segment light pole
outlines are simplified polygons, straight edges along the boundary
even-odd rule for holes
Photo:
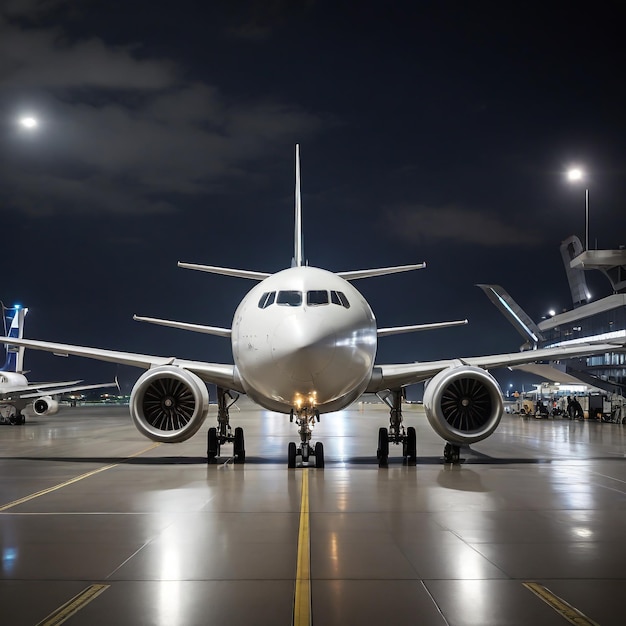
[[[585,251],[589,250],[589,190],[586,185],[585,192]],[[579,168],[571,168],[567,173],[568,180],[571,182],[577,182],[582,180],[585,178],[585,174],[583,170]]]

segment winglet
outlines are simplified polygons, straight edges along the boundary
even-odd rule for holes
[[[295,151],[295,169],[296,173],[295,190],[295,221],[294,244],[294,256],[292,262],[292,267],[299,267],[303,265],[303,252],[302,229],[302,217],[301,194],[300,169],[300,165],[299,144],[296,144]]]
[[[506,290],[499,285],[491,284],[476,284],[481,289],[506,318],[529,343],[529,346],[537,347],[537,344],[545,338],[538,326],[535,323],[508,293]]]

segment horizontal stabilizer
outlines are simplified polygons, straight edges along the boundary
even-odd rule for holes
[[[194,324],[161,319],[134,315],[133,318],[135,321],[146,322],[159,325],[185,330],[224,337],[231,337],[231,329]]]
[[[385,275],[422,269],[426,267],[425,261],[424,263],[408,265],[388,267],[384,268],[377,268],[365,270],[360,270],[340,272],[335,272],[336,275],[348,281],[370,277]]]
[[[381,328],[377,330],[378,337],[381,337],[389,335],[437,329],[466,325],[468,322],[467,318],[464,320],[414,325],[397,327]]]
[[[229,268],[188,263],[178,261],[178,267],[222,275],[238,277],[261,281],[269,277],[272,274],[261,272],[244,270]]]

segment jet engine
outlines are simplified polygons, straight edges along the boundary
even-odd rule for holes
[[[32,405],[34,413],[39,416],[57,414],[59,406],[57,401],[50,396],[42,396],[33,401]]]
[[[204,422],[209,410],[209,400],[207,386],[198,376],[184,369],[174,366],[160,366],[147,371],[138,379],[132,391],[129,408],[134,424],[143,435],[154,441],[173,443],[185,441],[196,433]]]
[[[499,424],[503,411],[502,393],[496,380],[485,369],[467,365],[458,365],[442,370],[427,383],[424,393],[423,403],[428,421],[437,434],[449,443],[457,445],[470,444],[484,439],[491,435]]]

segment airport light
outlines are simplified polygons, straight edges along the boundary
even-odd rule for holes
[[[589,250],[589,190],[586,185],[585,192],[585,251]],[[567,177],[570,182],[576,183],[585,180],[585,172],[581,168],[573,167],[568,170]]]

